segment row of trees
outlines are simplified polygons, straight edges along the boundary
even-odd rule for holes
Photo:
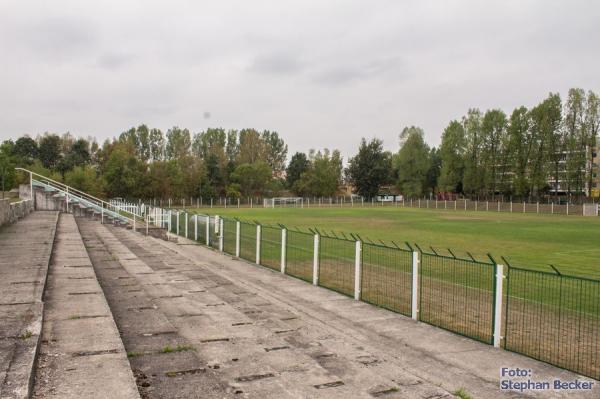
[[[557,195],[561,192],[578,196],[589,195],[593,184],[594,169],[593,164],[600,121],[600,98],[593,92],[586,93],[581,89],[571,89],[563,106],[559,93],[552,93],[539,104],[529,110],[523,106],[515,109],[509,117],[501,110],[493,109],[483,113],[477,109],[471,109],[461,121],[451,121],[444,131],[440,148],[441,170],[438,184],[440,191],[463,192],[469,195],[494,196],[500,193],[522,197],[538,197],[549,194]]]
[[[195,134],[175,126],[166,132],[143,125],[128,130],[100,145],[93,139],[76,138],[67,133],[61,136],[47,133],[34,139],[26,136],[0,144],[0,172],[4,188],[17,184],[14,166],[23,166],[98,196],[137,198],[162,198],[266,196],[288,195],[309,196],[335,196],[345,180],[358,194],[370,199],[378,194],[383,186],[396,186],[404,196],[413,197],[448,192],[489,198],[499,194],[528,197],[565,192],[583,196],[592,186],[595,171],[592,167],[600,121],[600,100],[595,93],[571,88],[563,105],[559,94],[552,93],[534,108],[518,107],[508,117],[502,110],[494,109],[483,112],[472,108],[459,120],[452,120],[444,130],[440,148],[430,148],[425,142],[423,129],[413,126],[404,128],[399,136],[400,146],[397,152],[384,151],[382,140],[361,141],[357,154],[349,160],[345,170],[339,150],[326,150],[295,153],[286,165],[288,147],[277,132],[250,129],[228,130],[214,128]]]
[[[600,125],[600,99],[596,93],[579,89],[570,89],[564,105],[559,94],[553,93],[533,108],[518,107],[508,116],[500,109],[491,109],[484,113],[477,109],[469,109],[465,117],[450,122],[443,132],[441,145],[438,149],[428,147],[423,138],[423,131],[417,127],[405,128],[400,135],[400,151],[394,154],[384,152],[380,141],[362,142],[357,156],[349,160],[347,176],[359,194],[371,198],[382,185],[394,183],[405,196],[412,197],[435,194],[439,192],[463,194],[470,197],[494,198],[499,195],[527,198],[568,194],[577,197],[589,195],[594,185],[597,138]]]
[[[164,134],[160,130],[141,125],[124,132],[114,139],[105,141],[101,147],[94,139],[75,138],[68,133],[61,136],[47,133],[36,138],[24,136],[15,141],[7,140],[0,147],[0,173],[9,189],[18,183],[18,176],[13,169],[19,165],[97,196],[136,198],[174,198],[205,197],[276,196],[287,189],[309,196],[331,196],[336,194],[342,180],[342,159],[339,151],[312,151],[307,155],[301,152],[293,156],[290,165],[286,165],[287,146],[278,133],[269,131],[259,132],[253,129],[233,130],[211,129],[192,135],[188,129],[172,128]],[[286,180],[286,169],[292,171]],[[293,178],[295,167],[298,178]]]

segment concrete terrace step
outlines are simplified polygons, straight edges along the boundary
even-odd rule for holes
[[[140,398],[121,339],[102,290],[99,285],[96,276],[73,215],[62,213],[59,218],[53,254],[48,273],[48,282],[45,294],[44,323],[42,333],[42,341],[35,381],[33,398]]]
[[[42,299],[57,224],[58,212],[52,211],[38,211],[13,224],[0,228],[0,398],[28,398],[31,393],[36,355],[39,347],[44,305]]]

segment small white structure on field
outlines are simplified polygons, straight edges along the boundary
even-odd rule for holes
[[[600,205],[592,203],[593,204],[583,204],[583,215],[586,216],[597,216],[599,215],[599,211]]]
[[[304,203],[302,197],[276,197],[272,198],[265,198],[263,201],[263,205],[265,208],[286,207],[298,207],[302,208]]]

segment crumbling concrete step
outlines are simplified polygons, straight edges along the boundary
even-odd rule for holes
[[[43,307],[42,296],[45,284],[59,212],[51,211],[39,211],[33,213],[16,223],[0,228],[0,398],[26,398],[30,396],[32,387],[35,360],[38,352],[43,316]]]
[[[50,264],[45,298],[44,321],[41,345],[33,396],[37,398],[140,398],[137,389],[121,339],[106,300],[97,280],[94,270],[73,216],[69,214],[60,214],[52,258]]]

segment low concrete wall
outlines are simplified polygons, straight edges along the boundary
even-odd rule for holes
[[[17,202],[10,203],[8,199],[2,199],[0,202],[0,226],[7,224],[14,223],[21,219],[33,211],[33,204],[31,200],[24,200]]]

